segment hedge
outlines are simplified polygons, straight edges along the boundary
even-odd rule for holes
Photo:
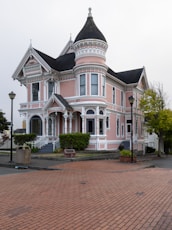
[[[67,148],[71,148],[77,150],[83,150],[87,147],[89,143],[90,135],[89,133],[72,133],[68,134],[61,134],[59,135],[60,143],[60,147],[64,149]]]
[[[18,134],[14,135],[14,143],[18,145],[22,145],[27,142],[29,142],[35,140],[36,136],[37,135],[33,133],[31,134]]]

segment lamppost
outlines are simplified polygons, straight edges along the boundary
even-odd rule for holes
[[[9,163],[13,163],[13,99],[14,99],[16,95],[12,90],[9,94],[9,98],[11,99],[11,142],[10,155],[10,159]]]
[[[133,106],[134,100],[135,100],[133,96],[131,95],[128,99],[131,106],[131,163],[133,163]]]

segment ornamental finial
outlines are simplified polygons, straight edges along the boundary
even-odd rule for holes
[[[88,17],[92,17],[91,9],[92,10],[91,8],[87,9],[89,10]]]

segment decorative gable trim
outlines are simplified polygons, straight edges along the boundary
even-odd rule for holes
[[[141,90],[145,90],[149,88],[149,86],[146,73],[145,68],[144,66],[143,69],[143,70],[140,77],[139,81],[137,85],[137,87],[143,89]]]
[[[57,94],[53,94],[49,99],[45,105],[43,109],[45,110],[52,109],[54,110],[56,107],[56,110],[61,111],[61,112],[66,110],[71,111],[72,109],[72,108],[68,103],[61,95]],[[53,105],[53,108],[51,105],[54,104],[58,105],[56,106]]]
[[[20,79],[22,76],[20,74],[23,70],[23,75],[24,73],[25,77],[27,76],[28,63],[31,59],[35,59],[37,62],[38,63],[32,66],[34,72],[35,71],[40,73],[42,72],[41,67],[41,66],[46,70],[44,71],[50,72],[51,70],[51,68],[44,60],[36,51],[36,50],[31,47],[29,47],[24,56],[19,64],[17,68],[12,76],[12,77],[15,81],[15,79]],[[39,66],[38,64],[39,62]],[[35,70],[34,68],[35,66]],[[26,73],[26,76],[25,74]]]
[[[59,56],[65,55],[65,54],[69,53],[73,53],[74,52],[73,45],[73,41],[71,39],[70,37],[70,39],[62,51]]]

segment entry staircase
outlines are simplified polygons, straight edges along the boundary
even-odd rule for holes
[[[56,139],[58,138],[48,137],[39,137],[34,143],[34,147],[36,147],[40,150],[37,152],[42,153],[52,153],[57,147],[58,149],[60,145],[59,144],[59,140]]]

